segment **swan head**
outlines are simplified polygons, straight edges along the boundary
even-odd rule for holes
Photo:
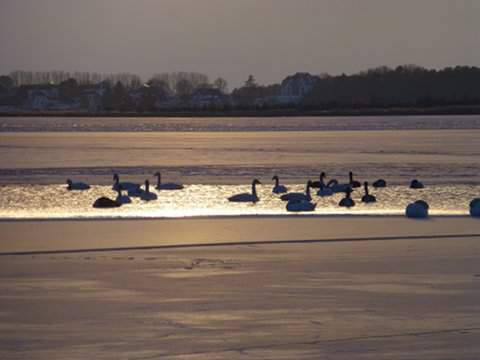
[[[119,179],[119,176],[116,172],[113,176],[113,181],[117,181],[118,183]]]
[[[158,171],[154,173],[155,178],[156,177],[160,177],[161,176],[160,171],[159,173]]]
[[[72,180],[71,179],[67,179],[66,182],[70,187],[72,184]]]
[[[365,181],[364,183],[364,187],[367,188],[369,184],[368,181]]]
[[[272,180],[279,180],[279,179],[278,175],[274,175],[272,178]]]
[[[321,172],[320,177],[321,178],[322,178],[326,177],[326,173],[325,172]]]
[[[252,185],[258,185],[262,183],[258,180],[258,179],[254,179],[252,183]]]

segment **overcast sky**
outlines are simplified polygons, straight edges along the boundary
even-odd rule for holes
[[[287,75],[299,71],[339,73],[349,73],[384,64],[391,66],[407,63],[412,63],[435,68],[459,64],[480,66],[480,0],[474,0],[25,0],[0,0],[0,73],[7,73],[14,69],[37,70],[71,70],[109,72],[134,72],[145,78],[156,72],[175,71],[195,71],[207,73],[210,77],[223,76],[229,81],[231,87],[238,85],[250,74],[254,74],[260,83],[278,82]]]

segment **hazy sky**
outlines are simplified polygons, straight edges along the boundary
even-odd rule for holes
[[[175,71],[194,71],[205,72],[212,78],[220,75],[225,77],[233,88],[253,73],[261,83],[278,82],[287,75],[299,71],[339,73],[350,73],[383,64],[393,66],[405,63],[413,63],[429,67],[440,67],[459,64],[480,66],[480,0],[0,0],[0,73],[7,73],[14,69],[37,70],[70,70],[112,72],[135,72],[146,78],[154,72]]]

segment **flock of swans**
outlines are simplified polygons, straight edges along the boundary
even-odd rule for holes
[[[339,201],[338,206],[348,208],[353,208],[356,204],[351,195],[355,189],[363,186],[364,194],[361,198],[361,203],[370,204],[377,202],[376,197],[369,192],[369,184],[366,180],[362,185],[359,181],[355,180],[352,172],[349,173],[349,182],[341,183],[334,178],[325,183],[326,174],[322,172],[318,181],[308,181],[304,192],[290,192],[286,186],[281,184],[278,175],[273,176],[274,185],[272,189],[272,193],[280,196],[280,199],[286,203],[286,210],[290,212],[310,212],[315,210],[317,205],[312,198],[311,189],[318,189],[316,193],[317,197],[327,197],[339,193],[345,193],[344,197]],[[158,199],[157,194],[150,191],[150,183],[148,179],[144,182],[144,189],[139,183],[121,182],[118,174],[114,174],[112,189],[117,192],[117,196],[114,200],[107,197],[99,197],[93,204],[93,208],[115,208],[132,202],[131,197],[137,197],[144,201],[153,201]],[[253,179],[250,192],[238,194],[228,197],[228,201],[239,203],[255,203],[260,201],[256,188],[261,182],[257,179]],[[421,199],[407,205],[405,215],[410,218],[427,218],[429,214],[429,204]],[[157,179],[156,190],[183,190],[184,185],[176,183],[162,183],[161,173],[157,172],[153,175]],[[90,185],[83,182],[77,182],[67,179],[67,190],[73,191],[90,189]],[[476,198],[470,202],[470,216],[475,217],[480,217],[480,198]],[[377,179],[372,185],[375,189],[387,187],[387,182],[383,179]],[[423,189],[424,185],[415,178],[410,184],[410,189]]]

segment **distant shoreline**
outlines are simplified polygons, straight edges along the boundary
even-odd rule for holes
[[[89,112],[67,111],[44,111],[0,112],[0,117],[106,117],[153,117],[178,118],[227,117],[231,118],[266,117],[329,117],[352,116],[414,116],[449,115],[480,115],[480,106],[447,106],[443,107],[419,108],[389,108],[383,109],[379,108],[357,109],[312,110],[300,109],[274,109],[238,110],[220,110],[216,111],[202,110],[185,110],[146,112]]]

